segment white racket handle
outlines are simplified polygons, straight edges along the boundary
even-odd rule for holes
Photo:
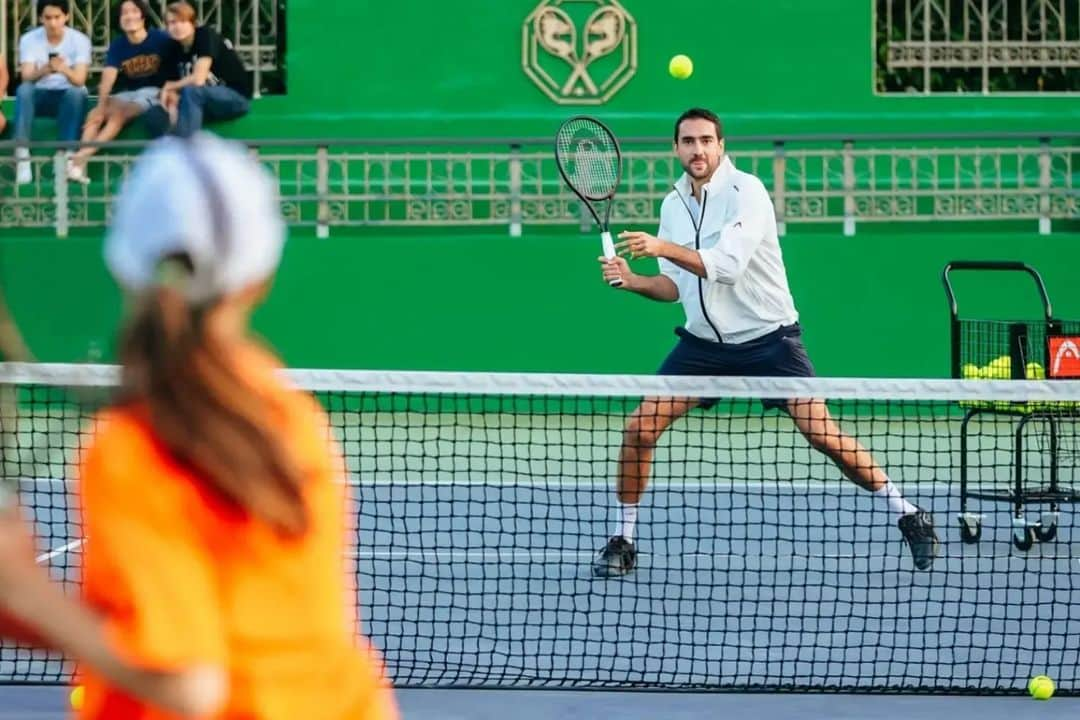
[[[611,233],[607,231],[603,231],[601,235],[602,245],[604,257],[609,260],[616,257],[613,239]],[[620,287],[623,283],[621,279],[617,278],[609,281],[609,285],[613,287]]]
[[[609,260],[614,258],[616,255],[614,245],[613,238],[610,232],[604,231],[601,236],[604,257]]]

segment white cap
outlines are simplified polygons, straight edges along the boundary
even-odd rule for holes
[[[123,288],[138,293],[158,285],[160,261],[174,254],[186,254],[195,266],[191,279],[182,289],[190,302],[199,303],[246,288],[271,276],[279,264],[286,233],[278,202],[276,181],[241,145],[204,133],[185,139],[169,137],[154,142],[136,162],[116,202],[104,252],[108,269]]]

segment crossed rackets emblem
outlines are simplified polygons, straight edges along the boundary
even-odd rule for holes
[[[600,104],[605,102],[627,82],[636,70],[636,26],[632,17],[614,0],[545,0],[527,18],[523,31],[523,66],[526,72],[543,91],[559,104]],[[591,4],[593,9],[579,26],[567,10],[588,10]],[[605,63],[600,77],[590,69],[598,60],[612,56],[610,63]],[[563,62],[554,65],[546,58],[554,58]]]

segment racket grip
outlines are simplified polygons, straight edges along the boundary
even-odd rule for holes
[[[611,232],[605,231],[601,235],[602,245],[604,257],[610,260],[616,256],[613,239]]]
[[[603,254],[606,259],[613,259],[616,255],[612,234],[607,231],[603,231],[601,235]],[[619,287],[623,284],[621,279],[617,278],[609,281],[609,285],[613,287]]]

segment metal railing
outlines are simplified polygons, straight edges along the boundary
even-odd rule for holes
[[[760,176],[772,194],[782,234],[790,223],[839,223],[848,236],[866,222],[1031,220],[1041,233],[1051,233],[1053,220],[1080,220],[1080,132],[1069,135],[1005,134],[750,137],[728,138],[728,150],[737,167]],[[315,227],[322,236],[335,227],[462,227],[505,226],[513,237],[530,228],[573,225],[587,231],[591,218],[559,179],[548,138],[458,140],[413,138],[406,140],[248,140],[251,151],[278,177],[282,211],[292,227]],[[53,228],[60,237],[77,227],[102,227],[108,223],[111,204],[143,142],[110,143],[89,161],[90,185],[53,181],[64,176],[65,145],[38,142],[33,158],[34,182],[16,186],[12,162],[0,163],[0,228]],[[612,218],[615,225],[655,225],[660,203],[682,171],[666,138],[630,138],[623,140],[623,180],[613,206]],[[11,157],[12,143],[0,143],[0,157]]]
[[[280,73],[283,59],[280,46],[283,28],[278,0],[189,0],[197,11],[201,23],[215,28],[229,40],[253,76],[253,86],[258,93],[263,86],[264,76]],[[92,45],[91,75],[96,76],[102,69],[108,44],[121,32],[115,24],[115,3],[90,0],[72,0],[69,25],[89,35]],[[18,67],[16,55],[20,36],[37,25],[36,0],[0,0],[0,56],[8,57],[10,68]],[[173,0],[147,0],[151,10],[150,24],[160,27],[164,26],[165,7]]]
[[[1080,0],[874,0],[877,44],[884,51],[878,54],[880,91],[949,94],[972,92],[991,94],[1031,92],[1077,93],[1076,73],[1080,68]]]

